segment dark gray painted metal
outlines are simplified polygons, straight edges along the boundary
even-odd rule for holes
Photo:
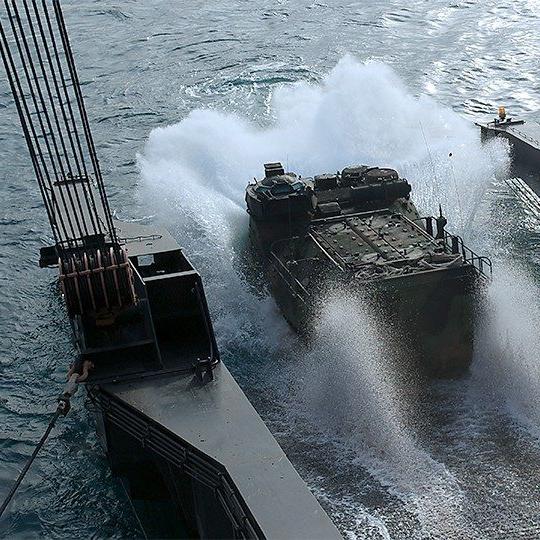
[[[536,166],[540,165],[540,122],[531,119],[525,120],[514,120],[507,122],[500,122],[476,123],[480,128],[483,139],[495,136],[503,137],[509,140],[513,148],[512,156],[515,163],[520,164]]]
[[[79,350],[79,365],[86,359],[94,364],[86,384],[99,409],[97,430],[102,434],[111,462],[128,469],[128,455],[137,454],[134,461],[156,466],[156,473],[140,470],[139,485],[132,474],[129,485],[133,492],[163,497],[163,486],[144,486],[145,479],[174,485],[177,477],[188,480],[186,500],[198,501],[195,523],[200,536],[229,537],[225,532],[233,530],[235,537],[267,538],[336,538],[340,535],[286,457],[284,453],[219,358],[200,276],[167,231],[131,223],[113,222],[105,192],[59,1],[31,3],[24,1],[20,12],[17,0],[3,0],[16,49],[0,24],[0,49],[57,245],[41,250],[40,266],[55,266],[67,248],[80,250],[81,260],[92,249],[123,245],[130,259],[128,268],[133,270],[136,301],[120,302],[117,310],[98,320],[97,309],[68,311]],[[86,279],[89,296],[94,300],[90,268],[72,266],[80,302],[78,285]],[[116,292],[120,290],[125,277],[113,263]],[[73,94],[71,98],[59,89],[67,83]],[[174,472],[175,479],[163,477],[163,468]],[[222,506],[226,514],[213,513],[213,504]],[[122,438],[139,443],[133,448],[121,442]],[[50,28],[53,6],[55,29]],[[21,84],[20,75],[25,74],[26,86]],[[78,116],[74,119],[72,106],[77,107]],[[41,74],[36,73],[35,65],[41,65]],[[38,27],[40,40],[33,34]],[[64,262],[71,261],[69,252]],[[20,55],[14,60],[12,51]]]
[[[151,419],[170,434],[171,440],[182,440],[186,446],[194,448],[203,455],[209,464],[215,462],[224,468],[230,481],[229,490],[234,489],[241,499],[241,507],[248,510],[265,538],[323,539],[340,538],[340,534],[313,496],[257,413],[225,366],[221,364],[214,369],[215,380],[202,386],[194,383],[193,375],[187,375],[104,386],[104,390],[139,412],[140,420]],[[212,473],[207,473],[208,481],[212,483]],[[225,488],[224,495],[229,496]]]
[[[165,365],[154,372],[150,370],[138,378],[119,376],[114,383],[100,382],[98,388],[104,422],[116,430],[122,430],[140,442],[143,448],[193,479],[193,493],[199,507],[214,503],[205,494],[205,487],[218,498],[238,538],[340,538],[339,533],[307,487],[225,366],[221,362],[213,369],[214,379],[202,384],[187,363],[186,368],[168,372]],[[115,222],[117,233],[131,260],[140,264],[146,256],[156,258],[178,253],[180,248],[168,232],[162,229],[131,223]],[[172,275],[144,277],[147,287],[163,276],[166,280]],[[201,509],[201,531],[208,523],[208,515]],[[185,259],[190,268],[176,275],[198,275]],[[182,358],[177,358],[178,368],[182,367]]]

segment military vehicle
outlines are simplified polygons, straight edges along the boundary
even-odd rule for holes
[[[447,222],[441,211],[438,217],[421,217],[411,199],[411,184],[393,169],[362,166],[347,167],[340,172],[304,178],[285,171],[281,163],[269,163],[265,166],[265,178],[246,187],[247,210],[250,216],[250,236],[260,255],[274,295],[286,319],[297,329],[312,328],[312,318],[317,317],[318,303],[332,290],[358,295],[366,301],[373,312],[391,320],[395,331],[412,354],[431,375],[450,376],[463,372],[472,362],[476,293],[491,274],[491,261],[486,257],[477,255],[464,244],[463,240],[445,229]]]

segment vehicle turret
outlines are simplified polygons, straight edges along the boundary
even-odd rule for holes
[[[315,211],[315,201],[312,184],[301,179],[294,173],[285,173],[282,163],[267,163],[265,167],[265,178],[248,186],[246,193],[246,200],[249,214],[255,219],[260,220],[298,219],[307,218]]]

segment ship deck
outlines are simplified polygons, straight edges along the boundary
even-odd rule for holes
[[[266,538],[289,538],[322,539],[341,538],[338,531],[313,496],[238,385],[226,367],[222,363],[214,369],[215,380],[204,385],[197,384],[192,374],[149,379],[134,382],[105,385],[103,390],[135,411],[142,417],[166,430],[170,438],[180,440],[183,447],[195,449],[222,466],[257,524]]]

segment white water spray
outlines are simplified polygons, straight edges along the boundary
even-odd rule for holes
[[[398,385],[399,375],[393,372],[396,366],[414,372],[413,360],[398,352],[395,341],[389,338],[393,330],[359,299],[352,299],[336,293],[328,298],[322,305],[312,348],[300,367],[302,383],[295,398],[307,408],[307,416],[320,431],[320,437],[346,444],[355,449],[356,461],[366,468],[386,488],[404,502],[406,506],[420,521],[422,535],[427,535],[431,538],[447,538],[459,533],[461,538],[479,538],[478,533],[464,515],[465,498],[454,476],[420,447],[407,425],[407,412],[414,407],[415,392]]]
[[[301,347],[284,324],[272,301],[253,292],[238,270],[247,233],[247,219],[242,198],[247,181],[261,174],[263,162],[288,160],[290,169],[304,175],[337,170],[353,164],[392,166],[412,182],[414,200],[425,213],[434,213],[441,202],[453,229],[463,233],[472,223],[485,188],[506,158],[505,146],[497,140],[483,148],[474,127],[427,96],[414,97],[390,68],[377,63],[362,64],[347,56],[317,85],[300,83],[275,89],[270,101],[274,125],[263,129],[238,116],[209,110],[196,110],[178,124],[154,130],[139,160],[145,201],[158,207],[204,274],[222,350],[260,357],[271,363],[280,355],[298,355]],[[357,318],[343,302],[332,302],[320,322],[316,349],[306,359],[315,370],[307,375],[320,391],[307,406],[314,424],[320,423],[330,438],[336,437],[358,449],[358,459],[385,485],[413,509],[427,533],[469,530],[461,521],[462,494],[453,476],[419,447],[405,426],[402,412],[407,403],[399,398],[398,385],[393,383],[383,352],[384,340],[380,341],[367,318]],[[343,400],[344,407],[336,411],[329,392]],[[340,347],[334,342],[341,335]]]
[[[505,408],[514,417],[540,437],[540,336],[536,328],[537,323],[540,319],[540,295],[537,282],[525,268],[518,268],[501,262],[489,291],[487,309],[478,341],[477,361],[473,368],[478,386],[483,391],[483,399],[489,398],[491,405]]]
[[[211,205],[225,221],[235,213],[244,214],[243,194],[246,183],[255,176],[261,176],[263,162],[288,160],[290,169],[305,176],[323,172],[331,172],[352,164],[387,165],[395,167],[413,182],[415,200],[425,212],[435,212],[440,201],[446,209],[456,227],[473,220],[475,205],[494,174],[507,158],[503,143],[497,140],[483,147],[474,126],[427,96],[414,97],[391,69],[380,63],[361,64],[348,55],[317,85],[302,83],[281,87],[274,91],[270,103],[275,125],[263,129],[238,116],[209,110],[195,110],[177,124],[153,130],[139,162],[144,179],[154,193],[178,200],[181,211],[197,215],[197,222],[206,218],[204,211]],[[231,241],[229,228],[225,226],[219,234],[226,241]],[[458,191],[463,214],[459,217]]]

